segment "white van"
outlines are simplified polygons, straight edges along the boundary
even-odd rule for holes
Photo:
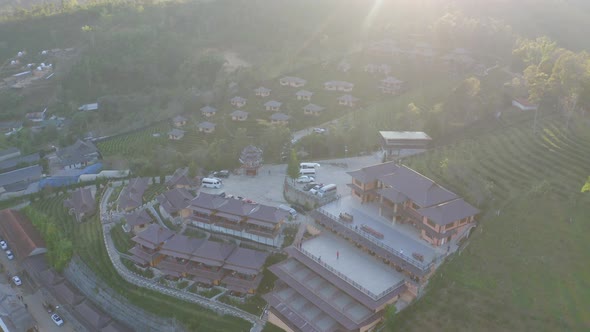
[[[313,169],[321,167],[319,163],[311,163],[303,162],[305,163],[300,163],[300,169]]]
[[[299,172],[300,177],[302,175],[314,176],[316,175],[316,171],[315,168],[301,168]]]
[[[337,186],[334,184],[329,184],[324,186],[318,190],[317,195],[321,197],[325,197],[335,195],[337,191]]]
[[[292,208],[291,207],[287,205],[282,204],[278,206],[278,208],[288,212],[290,215],[292,219],[296,219],[298,214],[297,215],[297,211]]]
[[[207,188],[213,188],[217,189],[221,188],[222,184],[222,181],[216,178],[203,178],[202,181],[202,187]]]

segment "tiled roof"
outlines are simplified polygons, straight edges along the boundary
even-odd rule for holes
[[[194,179],[190,179],[189,174],[188,176],[189,171],[188,167],[184,167],[186,168],[180,168],[176,170],[172,176],[165,184],[169,187],[180,185],[187,186],[195,186],[198,184],[197,183]]]
[[[84,319],[87,322],[96,329],[100,329],[106,326],[111,322],[111,318],[107,315],[102,312],[91,303],[87,300],[75,306],[75,309]]]
[[[47,251],[45,243],[41,235],[28,218],[20,212],[15,210],[6,209],[0,211],[0,232],[11,247],[14,252],[16,257],[24,259],[26,257],[38,254],[44,253]]]
[[[274,113],[270,118],[271,120],[280,121],[287,121],[291,118],[290,116],[283,113]]]
[[[217,111],[217,109],[210,106],[206,106],[200,109],[202,113],[216,113]]]
[[[132,213],[128,214],[125,215],[125,219],[127,224],[132,227],[137,226],[139,226],[152,223],[153,220],[146,210],[142,210],[140,211],[136,211]]]
[[[480,211],[469,204],[462,199],[458,198],[451,201],[445,202],[437,205],[424,208],[418,210],[419,213],[439,225],[445,225],[461,219],[475,215]]]
[[[188,191],[182,188],[176,188],[163,193],[156,198],[160,204],[165,211],[171,214],[179,211],[187,207],[190,203],[193,197]]]
[[[216,124],[210,122],[204,121],[206,122],[199,123],[198,127],[204,129],[214,129],[216,125]]]
[[[88,162],[96,158],[99,152],[95,145],[90,142],[79,140],[78,139],[75,143],[67,147],[61,149],[56,152],[57,157],[58,157],[63,165],[71,165],[79,163]]]
[[[76,214],[84,214],[91,213],[95,210],[96,206],[96,202],[94,197],[90,188],[80,188],[72,193],[70,198],[64,201],[64,206],[73,209]]]
[[[430,179],[405,166],[401,166],[391,174],[380,177],[380,179],[384,184],[392,187],[406,196],[421,207],[427,207],[458,198],[457,195],[440,186]]]
[[[164,228],[157,224],[152,224],[146,228],[146,229],[135,236],[132,240],[143,245],[147,244],[151,244],[152,249],[157,247],[163,244],[175,234],[174,232]]]
[[[369,183],[375,181],[380,177],[392,173],[400,167],[395,162],[389,162],[365,167],[355,171],[347,172],[352,177],[364,183]]]
[[[149,178],[135,178],[130,180],[128,185],[123,189],[120,195],[118,203],[119,207],[125,210],[139,207],[143,202],[143,195],[145,191],[149,185]]]
[[[311,103],[303,107],[304,110],[312,112],[320,112],[324,110],[325,108],[315,104]]]
[[[37,165],[23,168],[0,174],[0,186],[6,186],[22,182],[31,182],[39,180],[41,178],[43,170],[41,166]]]
[[[241,273],[245,273],[249,270],[251,274],[257,274],[262,268],[269,254],[265,252],[244,248],[239,247],[234,250],[226,260],[225,268],[230,270],[234,270]]]

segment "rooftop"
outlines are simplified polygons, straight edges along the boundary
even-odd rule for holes
[[[217,110],[214,108],[210,106],[206,106],[200,109],[202,113],[215,113]]]
[[[414,140],[418,139],[425,140],[431,140],[431,139],[427,134],[423,132],[401,131],[379,131],[380,135],[386,140],[407,140],[405,139]]]
[[[0,232],[3,238],[6,239],[9,244],[12,248],[17,258],[23,258],[43,253],[47,252],[44,241],[39,231],[35,229],[32,223],[25,215],[18,211],[9,209],[0,210]]]
[[[210,122],[204,121],[206,122],[199,123],[198,127],[204,129],[214,129],[216,125],[216,124]]]
[[[249,113],[246,111],[239,110],[235,110],[229,115],[236,117],[243,117],[248,116]]]
[[[23,168],[0,174],[0,186],[5,186],[25,181],[35,181],[40,179],[42,175],[42,170],[43,170],[41,166],[35,165],[37,166],[31,166]]]

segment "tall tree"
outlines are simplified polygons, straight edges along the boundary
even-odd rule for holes
[[[295,150],[291,148],[290,156],[287,168],[287,175],[292,179],[296,179],[299,175],[299,161]]]

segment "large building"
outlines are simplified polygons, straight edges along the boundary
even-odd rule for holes
[[[386,155],[387,158],[401,155],[403,151],[422,151],[428,148],[431,142],[431,138],[426,133],[422,132],[394,131],[380,131],[382,149]]]

